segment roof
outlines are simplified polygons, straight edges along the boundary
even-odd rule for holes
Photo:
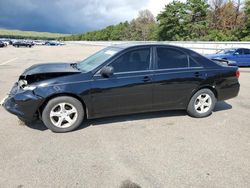
[[[179,46],[170,45],[158,42],[159,43],[154,42],[150,43],[151,42],[142,42],[138,43],[124,43],[112,45],[111,47],[115,47],[119,48],[124,49],[132,47],[145,46],[170,46],[177,47]]]

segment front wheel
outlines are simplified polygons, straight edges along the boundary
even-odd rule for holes
[[[190,100],[189,105],[188,103],[187,111],[189,115],[195,117],[200,118],[209,116],[212,112],[214,108],[216,103],[216,99],[214,93],[209,89],[201,89],[194,94]]]
[[[75,98],[66,96],[61,96],[50,100],[45,107],[42,113],[42,120],[43,122],[46,126],[48,128],[54,132],[67,132],[71,131],[75,129],[82,123],[84,116],[84,109],[81,102]]]

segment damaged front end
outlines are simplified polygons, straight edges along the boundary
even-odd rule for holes
[[[32,66],[24,71],[22,75],[19,78],[18,82],[15,83],[10,92],[3,100],[1,105],[8,111],[13,114],[17,115],[19,118],[29,120],[37,119],[38,115],[38,110],[45,100],[44,97],[36,93],[36,89],[40,88],[47,85],[51,84],[53,79],[58,77],[62,77],[78,73],[80,73],[79,69],[76,69],[72,64],[64,63],[57,63],[53,64],[46,64],[36,65]]]
[[[22,75],[19,77],[19,81],[18,81],[20,86],[24,88],[25,86],[35,83],[59,77],[66,76],[74,74],[75,73],[68,72],[70,73],[66,72],[61,72],[57,73],[40,73],[29,75]]]
[[[15,83],[10,92],[4,100],[2,106],[8,111],[13,114],[18,116],[20,118],[28,120],[33,120],[38,118],[37,110],[43,101],[44,99],[41,97],[34,94],[33,89],[27,87],[27,86],[23,88],[20,84],[22,82],[18,81],[20,82]]]

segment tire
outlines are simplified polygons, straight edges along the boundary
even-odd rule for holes
[[[217,101],[215,96],[213,92],[209,89],[201,89],[194,94],[190,100],[187,108],[187,112],[190,116],[198,118],[202,118],[211,115]]]
[[[46,127],[52,131],[55,132],[61,133],[68,132],[74,130],[82,123],[84,116],[84,109],[81,102],[75,98],[67,96],[61,96],[52,99],[48,102],[44,109],[42,113],[42,120]]]

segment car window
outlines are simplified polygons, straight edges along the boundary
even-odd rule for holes
[[[195,60],[191,57],[189,57],[189,66],[192,67],[201,67],[201,65]]]
[[[157,63],[158,67],[156,68],[161,69],[177,68],[181,68],[188,67],[188,59],[186,54],[178,50],[177,50],[170,48],[157,48]]]
[[[107,60],[112,57],[120,51],[120,49],[110,47],[110,48],[108,47],[96,53],[91,56],[90,56],[84,60],[80,62],[79,61],[78,67],[80,68],[82,72],[88,72],[93,70],[99,66]]]
[[[245,54],[243,52],[243,49],[237,49],[236,52],[240,54],[239,55]]]
[[[244,49],[244,54],[249,55],[250,55],[250,49]]]
[[[110,64],[114,69],[114,72],[117,73],[125,72],[138,71],[149,70],[150,60],[150,48],[142,48],[144,49],[139,49],[130,51],[120,56],[120,57]]]

